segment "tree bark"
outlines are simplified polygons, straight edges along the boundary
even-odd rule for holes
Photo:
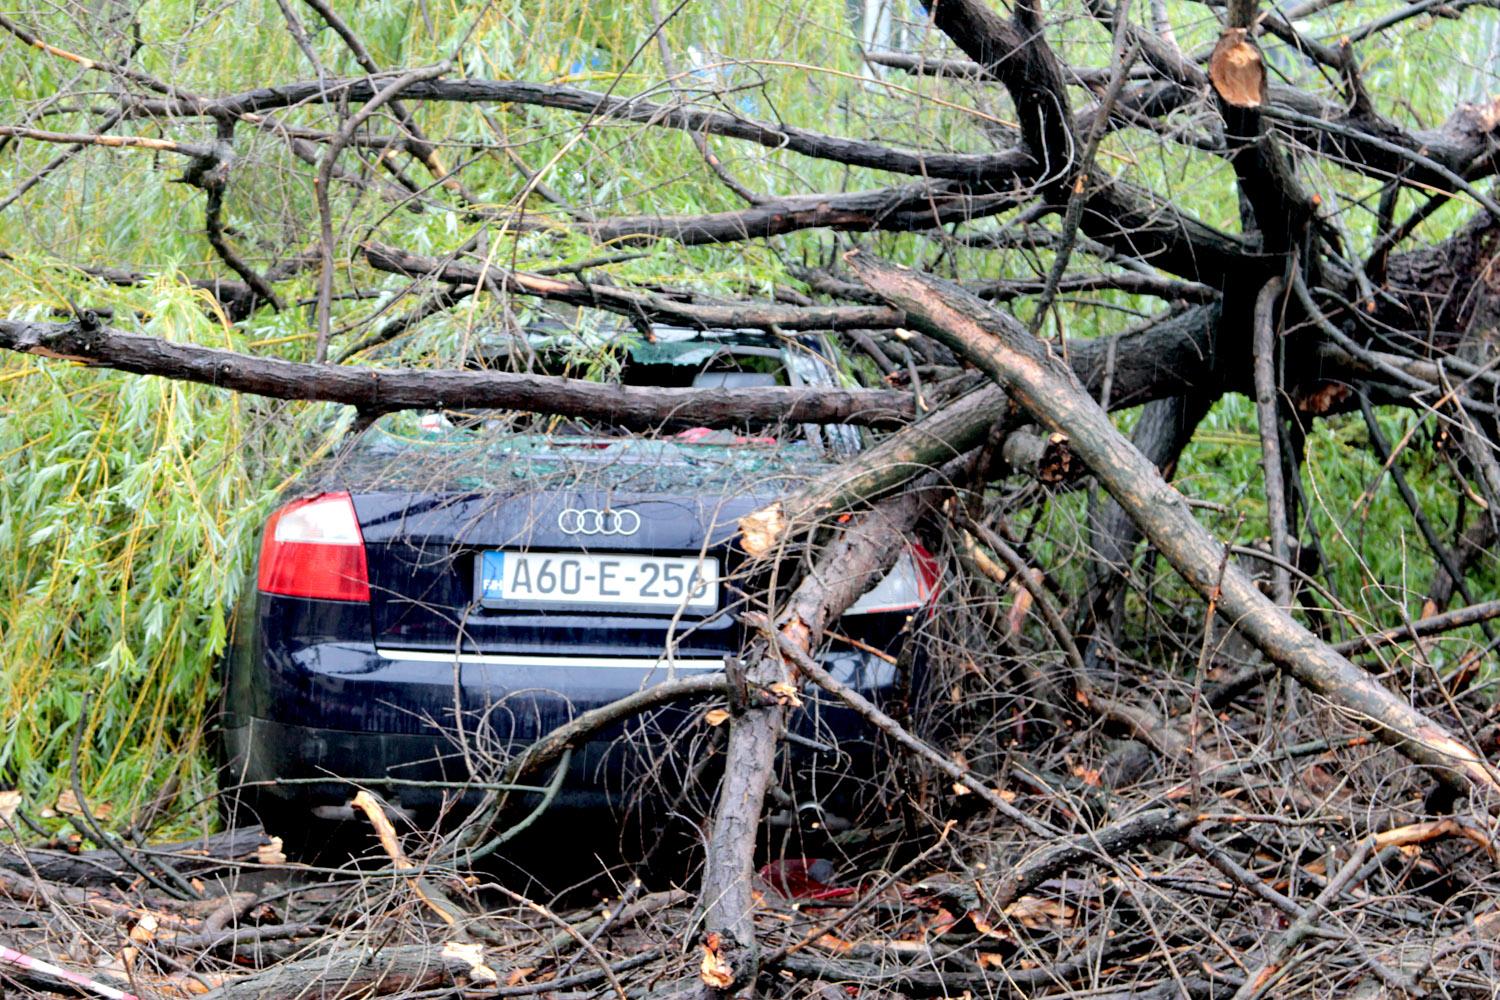
[[[105,849],[91,850],[76,854],[8,844],[0,852],[0,868],[49,881],[81,886],[126,885],[140,877],[122,864],[117,852]],[[254,857],[257,848],[270,843],[260,826],[244,826],[198,839],[155,845],[139,853],[142,862],[150,866],[150,852],[173,854],[172,864],[180,873],[189,874],[216,865],[219,861]],[[174,856],[189,854],[203,858],[201,863]]]
[[[376,270],[504,293],[533,296],[576,306],[601,309],[631,318],[670,323],[699,329],[826,330],[892,328],[900,325],[903,319],[899,312],[883,306],[800,306],[761,302],[728,303],[696,300],[696,296],[679,292],[659,293],[492,267],[464,261],[420,255],[385,245],[365,244],[365,260]]]
[[[1124,586],[1132,554],[1142,535],[1135,523],[1113,498],[1105,494],[1091,501],[1088,520],[1091,555],[1088,571],[1087,614],[1093,627],[1084,651],[1085,659],[1091,667],[1099,661],[1105,646],[1113,644],[1123,613]],[[1132,435],[1132,443],[1171,480],[1179,457],[1215,398],[1202,392],[1154,401],[1143,406]]]
[[[974,390],[895,433],[853,459],[816,478],[768,509],[751,516],[768,530],[763,541],[768,548],[785,534],[803,531],[842,510],[886,496],[980,447],[997,423],[1012,431],[1028,421],[1015,410],[1002,386],[988,385]],[[1218,348],[1218,306],[1198,307],[1117,338],[1089,340],[1070,345],[1069,364],[1089,392],[1100,392],[1106,380],[1110,382],[1110,408],[1126,408],[1181,393],[1213,399],[1227,389],[1241,387],[1245,374]]]
[[[465,959],[443,956],[441,948],[416,945],[403,945],[374,952],[362,947],[281,964],[264,972],[228,983],[204,994],[205,1000],[268,1000],[292,996],[315,997],[325,1000],[348,997],[381,996],[467,983],[472,966]]]

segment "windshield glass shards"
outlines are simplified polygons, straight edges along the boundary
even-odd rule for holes
[[[831,460],[808,440],[788,440],[694,427],[668,437],[609,437],[584,434],[517,432],[507,419],[455,421],[442,414],[404,412],[383,416],[357,437],[345,451],[327,464],[323,478],[336,479],[340,487],[391,490],[510,490],[520,486],[547,485],[565,487],[585,484],[644,492],[669,492],[685,489],[731,490],[749,483],[774,490],[789,488],[827,468]]]

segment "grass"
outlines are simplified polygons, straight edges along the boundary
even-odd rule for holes
[[[134,378],[11,355],[0,361],[7,418],[0,422],[0,560],[0,606],[5,609],[4,642],[0,644],[0,701],[10,707],[0,731],[0,776],[24,789],[38,809],[50,803],[67,780],[75,739],[84,751],[76,758],[85,790],[122,817],[132,812],[169,779],[187,790],[206,788],[205,740],[215,703],[214,662],[223,648],[256,529],[280,480],[295,470],[301,457],[331,440],[330,408],[316,405],[274,406],[209,388],[153,378]],[[165,337],[241,341],[210,321],[200,299],[179,282],[165,281],[148,290],[95,289],[90,301],[127,310],[147,297],[155,313],[147,328]],[[181,819],[191,824],[207,816],[200,808]]]

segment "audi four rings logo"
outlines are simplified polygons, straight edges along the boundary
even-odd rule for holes
[[[641,522],[640,516],[633,510],[610,510],[566,508],[558,514],[557,525],[564,533],[582,535],[605,535],[628,536],[637,532]]]

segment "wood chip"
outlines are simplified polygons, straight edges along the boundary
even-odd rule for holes
[[[703,955],[700,967],[700,978],[703,983],[711,988],[720,989],[728,989],[733,985],[734,979],[733,969],[720,953],[721,941],[719,934],[711,932],[706,937],[702,947]]]
[[[785,530],[786,522],[781,503],[777,502],[746,515],[739,520],[741,535],[741,546],[750,556],[760,556],[774,546]]]
[[[287,857],[283,852],[283,839],[277,836],[269,838],[269,843],[258,846],[256,850],[256,859],[260,864],[278,865],[287,863]]]

